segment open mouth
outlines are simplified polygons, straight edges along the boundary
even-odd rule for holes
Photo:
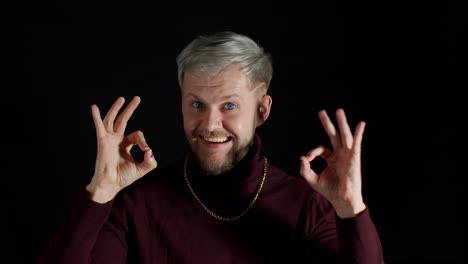
[[[216,144],[214,145],[222,144],[226,143],[232,140],[232,138],[230,137],[206,137],[200,136],[200,138],[204,143],[209,144]]]

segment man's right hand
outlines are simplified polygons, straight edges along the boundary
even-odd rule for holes
[[[123,97],[119,97],[114,103],[104,118],[102,119],[98,108],[95,104],[91,106],[92,114],[96,130],[97,144],[97,154],[94,175],[91,181],[86,187],[92,200],[99,203],[104,203],[113,199],[118,192],[157,167],[157,162],[141,131],[136,131],[126,136],[124,134],[126,127],[128,121],[141,101],[140,97],[135,96],[119,115],[119,111],[124,104],[125,100]],[[132,156],[130,150],[134,145],[138,145],[139,149],[144,152],[144,160],[138,163]]]

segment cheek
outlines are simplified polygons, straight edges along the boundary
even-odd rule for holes
[[[245,116],[239,115],[241,116],[237,116],[226,119],[224,124],[224,128],[239,137],[243,137],[252,133],[252,128],[254,127],[252,124],[253,121],[251,116]]]
[[[197,123],[197,121],[189,114],[183,113],[183,125],[184,129],[187,134],[191,134],[194,129],[196,129]]]

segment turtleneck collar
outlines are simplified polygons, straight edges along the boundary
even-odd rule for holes
[[[193,189],[203,202],[210,208],[219,212],[228,214],[237,212],[246,206],[246,202],[250,200],[257,190],[263,174],[264,165],[264,161],[261,149],[261,140],[257,133],[255,133],[252,145],[246,155],[238,163],[234,168],[227,172],[219,175],[209,175],[203,170],[194,157],[189,157],[187,168],[187,176]]]

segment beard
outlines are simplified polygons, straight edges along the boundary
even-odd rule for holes
[[[195,154],[196,159],[201,168],[209,175],[219,175],[229,171],[239,162],[239,158],[236,152],[232,149],[223,157],[219,158],[219,154],[213,152],[206,154],[201,154],[197,152],[192,148]]]
[[[202,151],[200,139],[193,141],[187,138],[191,149],[197,161],[200,166],[207,174],[212,175],[219,175],[227,172],[234,168],[242,159],[245,156],[253,142],[253,134],[252,136],[245,145],[240,145],[238,141],[233,137],[231,137],[232,146],[230,150],[225,154],[221,153],[217,150],[212,150]]]

